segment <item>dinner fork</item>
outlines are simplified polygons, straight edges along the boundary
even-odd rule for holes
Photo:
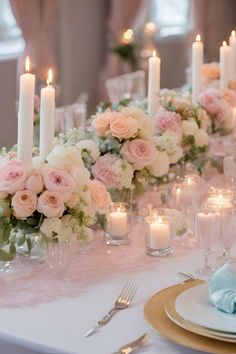
[[[96,332],[98,328],[108,323],[109,321],[116,312],[120,310],[125,309],[130,305],[138,288],[136,284],[132,282],[128,281],[123,288],[115,301],[115,302],[111,310],[100,320],[97,323],[94,327],[87,332],[86,332],[84,336],[88,337]]]
[[[148,339],[148,335],[149,334],[145,333],[144,334],[135,340],[119,348],[119,351],[112,354],[128,354],[132,353],[143,346],[147,340]]]

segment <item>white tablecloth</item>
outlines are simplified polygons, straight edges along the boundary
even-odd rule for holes
[[[191,354],[200,352],[179,346],[160,336],[151,329],[146,322],[143,315],[143,308],[145,303],[151,295],[166,287],[178,282],[176,275],[178,271],[193,272],[199,266],[201,259],[199,251],[195,250],[178,250],[172,255],[162,259],[156,258],[156,265],[151,271],[139,273],[125,274],[121,276],[112,276],[112,268],[110,278],[92,286],[86,293],[81,294],[76,298],[61,298],[49,303],[43,303],[37,306],[12,309],[0,309],[0,354],[24,354],[43,353],[110,354],[117,350],[121,345],[134,339],[145,332],[149,333],[150,339],[146,346],[142,349],[142,353]],[[129,279],[136,281],[139,287],[132,305],[127,309],[121,311],[113,317],[111,321],[94,335],[88,338],[84,338],[84,333],[112,307],[113,302],[124,283]],[[8,276],[4,273],[0,278],[1,284],[1,277]],[[104,267],[107,262],[104,258]]]

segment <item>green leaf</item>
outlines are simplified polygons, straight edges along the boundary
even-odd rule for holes
[[[11,254],[1,249],[0,250],[0,261],[6,262],[8,261],[12,261],[14,259],[14,255]]]
[[[10,249],[10,254],[13,255],[17,254],[16,253],[16,247],[14,243],[12,241],[10,244],[10,248],[9,251]]]
[[[30,253],[32,249],[32,245],[31,238],[27,238],[26,241],[29,254]]]

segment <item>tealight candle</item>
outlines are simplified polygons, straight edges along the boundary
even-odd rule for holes
[[[164,256],[172,252],[170,245],[170,220],[168,216],[164,215],[156,215],[154,216],[150,216],[145,219],[147,228],[146,233],[146,254],[154,256]]]
[[[129,218],[128,205],[124,203],[112,203],[110,207],[110,211],[108,217],[108,224],[107,231],[106,235],[107,237],[106,243],[109,244],[116,244],[114,245],[124,244],[128,242],[127,238],[129,231]]]

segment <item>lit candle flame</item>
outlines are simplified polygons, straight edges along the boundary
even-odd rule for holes
[[[190,185],[192,181],[191,177],[188,177],[187,182],[188,185]]]
[[[234,29],[231,33],[231,36],[235,37],[236,35],[236,33]]]
[[[156,26],[154,22],[147,22],[145,26],[145,32],[154,33],[156,30]]]
[[[199,33],[196,37],[196,41],[199,42],[201,41],[201,37]]]
[[[28,56],[26,57],[25,66],[25,71],[28,72],[30,71],[30,61]]]
[[[49,69],[48,73],[47,84],[48,85],[52,84],[52,69]]]
[[[125,31],[122,36],[122,42],[126,44],[128,44],[132,42],[133,40],[134,33],[132,29],[129,29]]]
[[[158,56],[156,54],[156,50],[153,50],[152,55],[154,57]]]
[[[158,220],[159,223],[162,223],[162,217],[159,217]]]
[[[223,41],[223,45],[224,47],[228,45],[227,44],[226,41]]]

